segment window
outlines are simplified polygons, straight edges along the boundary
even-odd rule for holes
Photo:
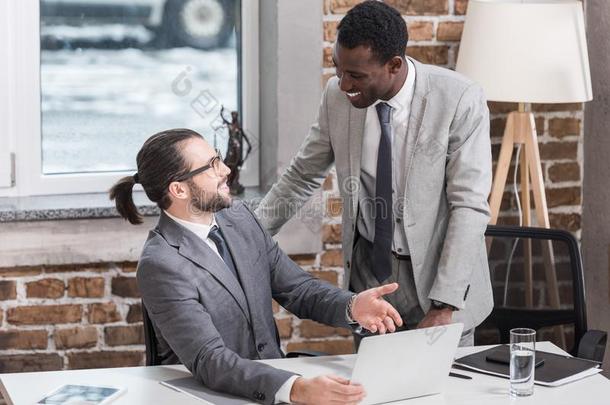
[[[12,157],[10,140],[8,134],[11,128],[9,118],[11,114],[11,103],[10,94],[11,84],[10,75],[12,71],[9,65],[3,62],[0,66],[5,64],[7,70],[0,75],[0,189],[11,187],[12,183]],[[0,40],[0,60],[5,60],[5,56],[10,55],[10,32],[8,28],[9,15],[9,4],[6,2],[0,2],[0,38],[8,39],[4,41]],[[0,67],[0,73],[2,68]]]
[[[224,152],[228,133],[220,118],[221,107],[225,107],[225,117],[237,109],[246,134],[256,143],[258,124],[257,88],[258,68],[258,3],[254,1],[226,0],[9,0],[0,6],[7,19],[8,35],[0,39],[0,49],[10,62],[2,73],[1,86],[9,86],[8,99],[0,101],[0,118],[8,117],[8,128],[0,133],[0,195],[30,195],[96,192],[106,191],[117,178],[135,172],[135,157],[144,140],[157,131],[177,127],[186,127],[196,130]],[[258,181],[258,156],[255,152],[247,160],[242,172],[244,185],[255,185]],[[11,186],[12,156],[15,162],[15,187]]]

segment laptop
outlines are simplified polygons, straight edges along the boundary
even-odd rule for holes
[[[352,371],[351,382],[363,385],[367,395],[361,403],[365,405],[383,403],[441,393],[447,380],[461,336],[464,324],[456,323],[445,326],[411,330],[364,338],[360,344],[355,365]]]

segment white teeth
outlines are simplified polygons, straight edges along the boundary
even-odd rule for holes
[[[360,93],[360,92],[351,93],[347,92],[345,93],[350,97],[355,97],[361,94]]]

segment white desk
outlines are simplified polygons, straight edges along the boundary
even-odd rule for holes
[[[81,384],[113,385],[127,387],[127,392],[113,403],[126,405],[163,404],[201,405],[206,403],[163,386],[158,382],[191,375],[182,365],[172,366],[143,367],[79,370],[27,373],[0,374],[0,389],[8,404],[21,405],[31,405],[54,389],[66,383]],[[470,375],[472,380],[449,378],[444,394],[391,403],[414,405],[498,405],[502,404],[521,405],[537,404],[564,405],[610,405],[610,381],[601,375],[597,375],[560,387],[552,388],[536,386],[532,397],[513,399],[508,396],[508,380],[486,375],[459,370],[458,373]],[[355,355],[344,355],[313,358],[283,359],[263,361],[278,368],[294,371],[307,377],[350,370],[355,360]],[[537,349],[559,353],[565,353],[549,342],[537,343]],[[480,346],[458,349],[458,357],[484,349],[490,346]]]

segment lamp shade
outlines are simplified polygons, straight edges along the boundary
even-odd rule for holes
[[[535,103],[555,103],[584,102],[592,99],[591,83],[582,4],[579,0],[470,0],[457,61],[456,70],[481,84],[488,99],[493,101]]]

